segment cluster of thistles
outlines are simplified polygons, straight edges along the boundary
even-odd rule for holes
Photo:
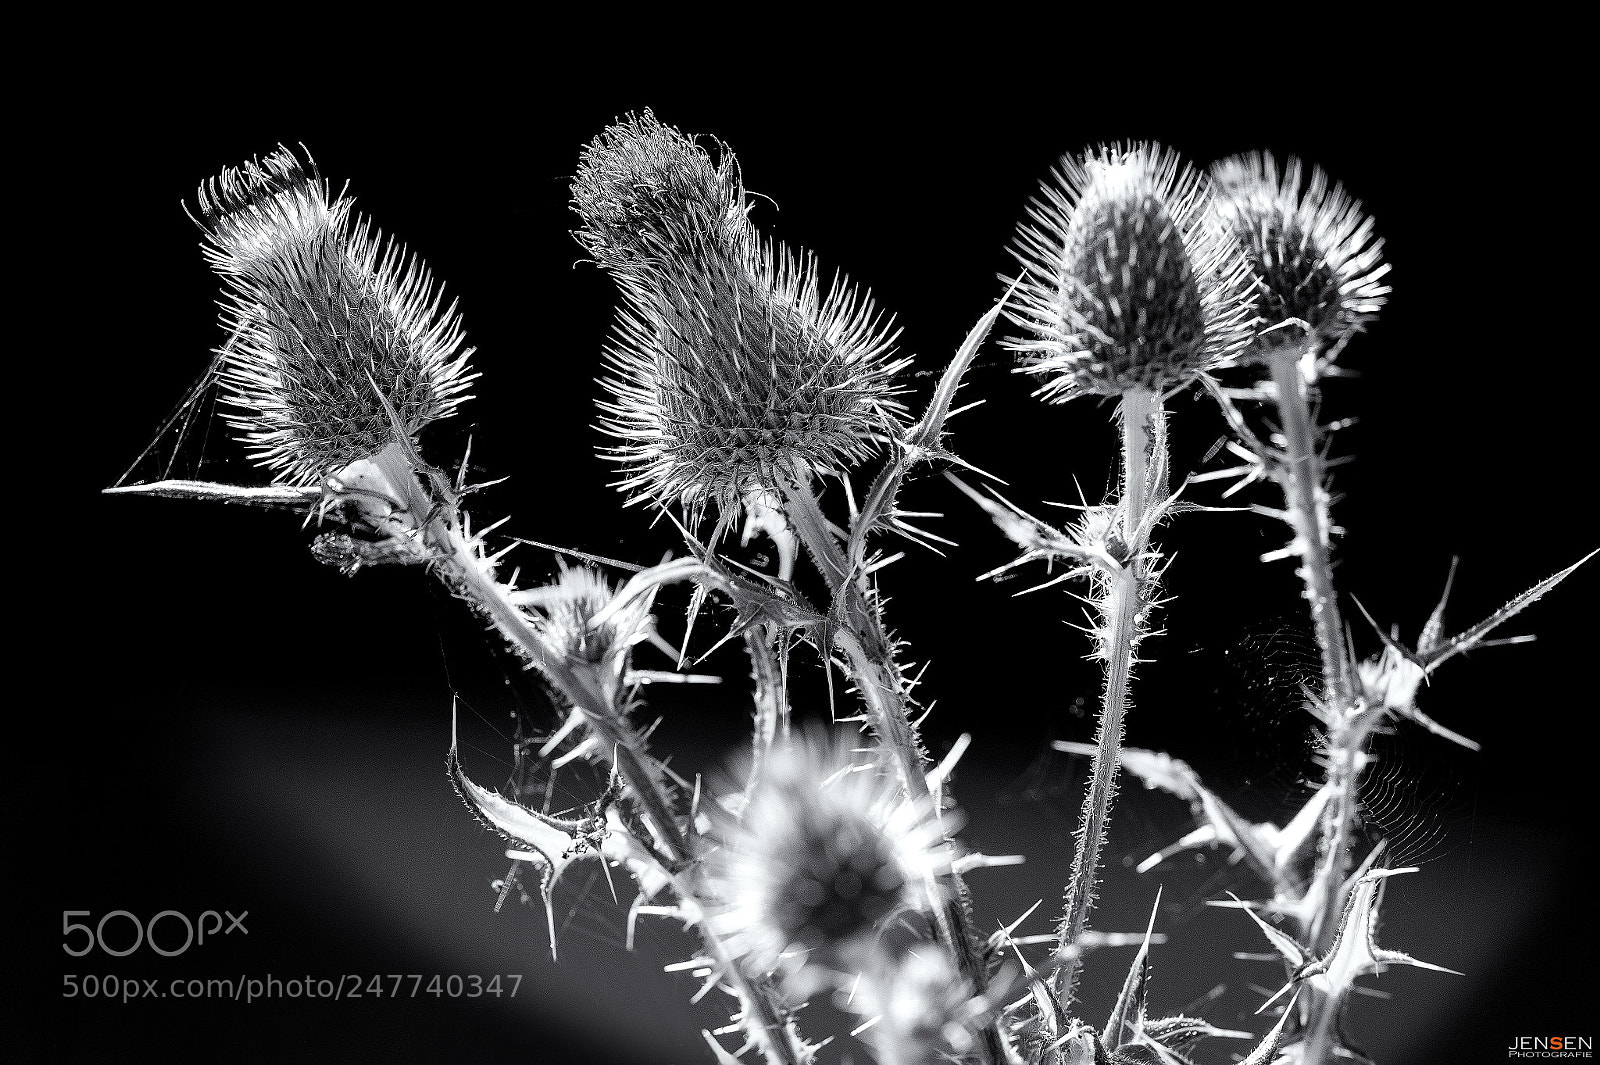
[[[1374,941],[1384,884],[1381,849],[1355,854],[1356,793],[1372,732],[1399,717],[1460,740],[1415,707],[1420,682],[1567,575],[1565,570],[1451,641],[1437,611],[1414,650],[1390,641],[1369,663],[1352,659],[1330,577],[1331,526],[1313,392],[1326,365],[1384,304],[1382,248],[1361,208],[1318,170],[1251,154],[1198,171],[1158,145],[1115,146],[1064,158],[1019,227],[1006,299],[975,326],[919,419],[908,412],[893,328],[866,294],[757,232],[737,162],[644,113],[621,119],[582,150],[572,188],[578,241],[620,294],[598,415],[628,500],[681,518],[687,554],[617,581],[563,562],[548,585],[518,589],[460,507],[468,487],[421,458],[422,431],[458,410],[472,379],[461,325],[418,261],[378,239],[306,161],[285,150],[221,173],[198,196],[206,257],[225,283],[224,343],[213,366],[230,427],[274,481],[265,489],[168,481],[129,490],[298,505],[335,530],[318,537],[318,556],[351,572],[378,561],[429,566],[545,679],[564,714],[538,752],[556,767],[582,757],[612,782],[587,808],[562,819],[472,782],[451,750],[451,779],[476,817],[504,838],[515,868],[534,872],[548,912],[551,887],[572,864],[593,859],[628,871],[639,888],[631,917],[673,916],[700,937],[691,968],[733,998],[732,1023],[705,1037],[721,1063],[750,1052],[778,1065],[803,1065],[817,1054],[795,1015],[809,998],[829,992],[882,1062],[1058,1065],[1188,1063],[1202,1037],[1253,1038],[1246,1063],[1320,1065],[1346,1053],[1338,1023],[1355,978],[1413,960]],[[1012,861],[963,852],[947,792],[955,757],[930,764],[876,585],[883,537],[913,533],[896,498],[908,466],[945,457],[940,438],[962,375],[1001,312],[1020,329],[1004,342],[1050,402],[1088,395],[1114,400],[1123,459],[1118,493],[1059,530],[998,499],[967,490],[1031,560],[1062,562],[1089,586],[1092,644],[1107,678],[1096,743],[1066,746],[1094,759],[1063,913],[1055,935],[977,934],[964,873]],[[1274,481],[1322,646],[1325,676],[1310,705],[1321,727],[1326,781],[1283,826],[1246,822],[1179,760],[1121,747],[1122,726],[1165,563],[1153,539],[1183,487],[1168,467],[1166,399],[1198,384],[1215,397],[1234,432],[1244,481]],[[1226,1033],[1197,1018],[1159,1015],[1147,1002],[1150,933],[1132,938],[1090,930],[1102,848],[1121,769],[1188,802],[1200,826],[1143,868],[1184,847],[1226,847],[1268,890],[1249,910],[1290,974],[1265,1033]],[[672,581],[732,600],[756,681],[752,759],[737,781],[705,795],[673,775],[634,720],[646,681],[707,679],[634,665],[646,644],[684,660],[655,630],[654,596]],[[818,648],[824,669],[841,669],[861,703],[862,730],[790,729],[785,656],[795,640]],[[1140,947],[1106,1022],[1091,1024],[1076,979],[1092,947]],[[717,548],[739,520],[780,548],[772,573],[725,563]],[[809,602],[790,578],[800,556],[817,568],[828,602]],[[1241,401],[1268,403],[1274,431],[1258,434]],[[822,492],[842,483],[850,515],[824,514]]]

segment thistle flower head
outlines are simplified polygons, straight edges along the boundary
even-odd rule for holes
[[[1258,342],[1266,348],[1311,337],[1321,347],[1337,347],[1375,317],[1390,289],[1380,282],[1390,268],[1382,259],[1382,240],[1373,238],[1373,221],[1363,214],[1360,203],[1352,199],[1319,168],[1313,166],[1307,181],[1301,161],[1290,156],[1281,169],[1269,153],[1248,153],[1215,164],[1211,172],[1216,191],[1214,207],[1218,221],[1238,238],[1259,284],[1257,308],[1263,330]],[[1288,322],[1299,328],[1274,329]]]
[[[401,431],[413,438],[426,424],[455,412],[471,382],[460,324],[453,307],[441,311],[441,297],[421,262],[371,233],[369,222],[352,220],[352,200],[333,196],[313,165],[282,149],[261,160],[226,169],[199,189],[198,205],[206,258],[225,283],[223,322],[230,334],[217,368],[225,401],[233,408],[225,417],[257,459],[286,484],[308,485],[353,461],[378,453]]]
[[[982,1004],[945,950],[925,944],[863,980],[853,1009],[877,1020],[866,1034],[882,1065],[932,1065],[963,1060],[972,1047]]]
[[[1086,393],[1115,396],[1135,388],[1162,392],[1230,359],[1250,341],[1249,273],[1232,237],[1206,222],[1210,193],[1205,178],[1154,144],[1101,149],[1080,159],[1068,155],[1029,209],[1030,222],[1020,228],[1014,252],[1026,272],[1017,294],[1018,312],[1012,316],[1027,332],[1007,343],[1022,355],[1024,369],[1047,379],[1039,393],[1058,402]]]
[[[605,267],[614,270],[636,266],[670,252],[682,232],[697,232],[716,239],[735,241],[745,235],[747,206],[735,159],[725,151],[717,162],[692,138],[658,121],[649,108],[608,128],[584,148],[572,187],[572,203],[583,223],[573,236]]]
[[[893,781],[876,767],[853,764],[848,751],[812,736],[773,749],[738,819],[721,827],[720,845],[709,861],[709,887],[717,905],[709,920],[751,972],[768,973],[788,962],[858,965],[894,914],[927,904],[927,879],[948,867],[952,854],[930,805],[905,801]]]
[[[823,292],[814,261],[771,245],[749,254],[733,253],[702,234],[686,234],[670,255],[645,274],[622,280],[623,300],[614,341],[607,351],[610,375],[603,383],[612,399],[601,403],[601,427],[621,443],[609,450],[627,473],[619,485],[636,500],[679,505],[695,521],[709,506],[730,522],[750,493],[780,494],[784,484],[842,471],[868,457],[886,437],[900,435],[903,411],[893,377],[907,362],[892,358],[892,336],[869,299],[838,278]]]

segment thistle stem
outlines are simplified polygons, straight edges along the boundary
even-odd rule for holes
[[[1134,390],[1124,394],[1120,406],[1123,466],[1122,501],[1125,513],[1123,539],[1131,548],[1143,522],[1146,506],[1146,475],[1147,453],[1151,445],[1150,419],[1155,407],[1153,394],[1140,390]]]
[[[1359,814],[1358,781],[1367,761],[1365,748],[1374,720],[1358,703],[1353,671],[1343,635],[1344,627],[1332,578],[1330,501],[1324,482],[1324,466],[1318,446],[1318,430],[1311,412],[1312,382],[1317,350],[1312,344],[1279,346],[1268,358],[1286,451],[1286,472],[1282,479],[1288,518],[1295,534],[1295,549],[1322,661],[1324,720],[1328,728],[1323,754],[1330,797],[1320,820],[1317,867],[1311,880],[1320,904],[1303,931],[1319,957],[1332,949],[1343,907],[1343,886],[1348,877],[1351,844]],[[1332,1055],[1332,1032],[1339,1004],[1318,993],[1306,1002],[1305,1065],[1320,1065]]]
[[[1081,965],[1080,940],[1086,930],[1094,900],[1099,864],[1116,783],[1132,667],[1140,634],[1139,618],[1145,606],[1141,586],[1147,567],[1148,532],[1144,521],[1149,508],[1148,454],[1153,445],[1165,446],[1165,434],[1152,431],[1154,418],[1160,418],[1160,404],[1155,394],[1143,389],[1124,392],[1119,409],[1122,426],[1122,537],[1127,553],[1119,571],[1106,578],[1103,601],[1105,685],[1090,783],[1080,817],[1075,857],[1058,939],[1065,960],[1054,981],[1061,1003],[1071,1003]],[[1157,468],[1165,469],[1165,455],[1157,456]]]
[[[1278,411],[1287,448],[1286,508],[1296,536],[1296,548],[1301,560],[1300,571],[1322,659],[1324,696],[1330,704],[1342,710],[1352,698],[1351,670],[1343,636],[1343,624],[1332,579],[1329,498],[1323,482],[1324,466],[1317,445],[1317,435],[1310,409],[1310,387],[1303,366],[1316,358],[1315,348],[1286,346],[1273,352],[1269,358]]]
[[[680,898],[705,913],[704,892],[699,889],[691,827],[687,831],[674,810],[661,765],[647,751],[644,738],[629,726],[612,694],[596,687],[550,650],[525,615],[510,599],[509,589],[484,571],[452,505],[441,508],[422,528],[422,538],[434,560],[434,568],[456,594],[471,604],[578,709],[616,768],[625,794],[639,808],[669,863],[668,876]],[[718,969],[720,979],[734,989],[742,1007],[742,1025],[771,1065],[802,1065],[806,1059],[781,996],[769,980],[747,975],[722,941],[701,922],[697,922],[704,947]],[[409,484],[420,498],[426,492],[413,474]]]
[[[886,630],[880,605],[868,595],[864,576],[852,574],[837,540],[830,531],[810,485],[790,485],[785,509],[801,542],[831,588],[837,625],[830,637],[845,655],[850,675],[865,706],[869,726],[904,794],[913,802],[933,802],[927,782],[929,760],[909,711],[906,683],[893,654],[893,643]],[[988,972],[973,924],[970,895],[961,876],[952,870],[929,885],[939,940],[950,949],[960,971],[977,996],[987,991]],[[997,1019],[980,1030],[980,1061],[995,1065],[1013,1060]]]
[[[507,588],[481,571],[471,549],[451,522],[434,519],[442,528],[429,534],[430,545],[439,551],[441,575],[457,594],[472,604],[584,714],[585,723],[602,743],[606,758],[613,761],[626,791],[640,809],[670,861],[677,867],[692,861],[692,849],[672,807],[659,764],[644,749],[644,740],[626,723],[613,699],[568,666],[559,655],[552,654],[519,609],[510,602]]]
[[[788,737],[790,720],[782,666],[774,647],[781,634],[770,621],[748,626],[743,637],[751,664],[754,689],[753,699],[755,708],[751,766],[747,783],[747,794],[752,793],[765,765],[769,751],[776,740]]]
[[[1295,547],[1302,563],[1299,567],[1322,659],[1323,693],[1328,729],[1325,747],[1327,781],[1333,785],[1320,827],[1319,867],[1314,880],[1322,889],[1321,908],[1306,931],[1313,935],[1319,952],[1331,946],[1342,907],[1341,889],[1348,873],[1349,848],[1358,812],[1357,788],[1370,727],[1362,727],[1350,660],[1343,637],[1343,623],[1332,578],[1329,499],[1323,480],[1324,467],[1318,447],[1317,428],[1310,409],[1311,386],[1306,369],[1314,365],[1316,348],[1309,346],[1281,346],[1268,356],[1286,449],[1286,475],[1282,478],[1288,517],[1295,533]]]

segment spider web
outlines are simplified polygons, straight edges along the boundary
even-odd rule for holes
[[[1361,780],[1360,793],[1362,813],[1375,836],[1387,842],[1386,864],[1396,867],[1419,865],[1446,852],[1450,827],[1464,816],[1470,803],[1462,772],[1462,758],[1455,748],[1444,748],[1443,741],[1402,724],[1394,732],[1376,737],[1371,747],[1376,760]]]
[[[119,487],[171,479],[206,480],[234,484],[259,484],[267,482],[265,474],[248,461],[242,446],[231,440],[221,415],[224,404],[220,393],[218,372],[226,357],[227,344],[213,352],[209,362],[157,427],[153,435],[112,486]]]

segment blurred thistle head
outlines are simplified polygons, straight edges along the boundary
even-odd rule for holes
[[[928,879],[947,869],[952,857],[941,823],[929,803],[904,800],[894,780],[877,766],[856,764],[849,750],[814,732],[773,748],[737,820],[729,819],[719,830],[720,845],[709,858],[708,881],[715,908],[708,919],[750,971],[757,973],[815,965],[859,970],[877,948],[879,937],[896,914],[928,905]]]
[[[925,1065],[961,1061],[973,1045],[984,1008],[944,947],[923,943],[888,965],[864,977],[851,1008],[862,1015],[877,1019],[865,1035],[882,1065]]]
[[[441,310],[441,296],[421,262],[371,232],[370,222],[353,220],[351,199],[333,196],[312,163],[284,149],[225,171],[199,188],[198,209],[205,257],[224,282],[223,324],[231,336],[219,354],[217,373],[229,411],[225,418],[256,458],[286,484],[311,484],[352,462],[379,453],[401,433],[412,439],[428,423],[451,414],[467,396],[469,354],[454,307]]]
[[[1027,333],[1007,343],[1022,355],[1023,369],[1047,379],[1039,394],[1058,402],[1086,393],[1117,397],[1130,389],[1167,390],[1229,360],[1251,340],[1248,268],[1231,236],[1208,223],[1209,188],[1204,178],[1158,145],[1102,148],[1081,158],[1066,157],[1029,208],[1030,221],[1020,227],[1014,251],[1025,272],[1012,317]]]
[[[910,361],[893,358],[893,335],[869,299],[838,276],[824,292],[813,259],[773,246],[739,252],[697,233],[687,234],[654,269],[620,280],[623,297],[614,338],[606,353],[610,373],[603,383],[612,398],[600,404],[602,429],[621,443],[607,450],[626,470],[619,485],[637,501],[680,506],[692,522],[712,508],[725,528],[736,519],[747,496],[781,496],[785,483],[807,483],[814,475],[837,474],[863,461],[887,439],[901,434],[904,411],[893,378]]]
[[[583,148],[572,188],[572,203],[583,223],[573,235],[600,264],[611,270],[624,270],[669,254],[683,233],[697,233],[734,244],[746,236],[746,199],[734,157],[724,150],[717,162],[692,138],[658,121],[649,108],[613,124]]]
[[[1267,350],[1282,344],[1311,343],[1335,350],[1376,315],[1390,289],[1380,282],[1390,269],[1382,260],[1382,240],[1373,237],[1373,222],[1339,185],[1331,185],[1323,170],[1312,166],[1308,182],[1301,161],[1290,156],[1281,170],[1270,153],[1241,154],[1213,165],[1216,219],[1240,241],[1258,283],[1257,311],[1263,328],[1257,343]]]

